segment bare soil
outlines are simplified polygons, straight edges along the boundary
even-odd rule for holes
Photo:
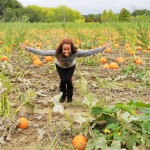
[[[55,138],[60,141],[53,149],[64,149],[69,150],[73,149],[71,145],[71,141],[74,135],[78,132],[80,132],[75,130],[79,125],[76,123],[73,124],[73,130],[71,134],[68,128],[62,135],[61,131],[69,124],[66,116],[58,113],[54,113],[53,110],[52,98],[59,93],[59,78],[57,72],[53,63],[46,64],[41,67],[36,67],[32,65],[26,64],[19,62],[18,73],[22,74],[22,78],[20,82],[16,77],[13,82],[14,86],[18,86],[21,93],[29,88],[34,89],[38,93],[36,97],[32,102],[34,106],[33,111],[29,111],[26,107],[22,107],[17,114],[17,118],[22,116],[26,117],[29,121],[29,127],[26,129],[14,129],[10,136],[9,140],[5,140],[3,144],[0,145],[0,149],[3,150],[49,150],[50,147]],[[69,104],[65,101],[63,104],[66,114],[72,119],[75,114],[78,113],[86,115],[87,107],[82,104],[83,96],[78,87],[78,80],[81,79],[81,75],[78,70],[79,69],[87,83],[89,91],[99,96],[98,97],[99,101],[106,105],[109,105],[121,102],[127,103],[131,100],[143,101],[144,102],[149,103],[150,87],[145,85],[142,81],[137,81],[133,78],[127,78],[114,81],[117,77],[122,75],[121,71],[125,66],[118,70],[110,70],[102,69],[101,65],[91,66],[86,65],[82,64],[77,66],[75,73],[73,77],[74,89],[73,102]],[[17,108],[22,102],[17,102],[13,105],[13,109]],[[12,60],[12,64],[15,65],[18,63]]]

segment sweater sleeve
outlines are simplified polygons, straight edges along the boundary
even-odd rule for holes
[[[79,49],[77,52],[77,57],[84,57],[88,56],[93,55],[101,51],[105,50],[105,47],[99,47],[101,48],[97,48],[88,50],[83,50]]]
[[[55,56],[56,54],[56,50],[40,50],[29,47],[24,48],[29,52],[33,52],[32,53],[44,56]]]

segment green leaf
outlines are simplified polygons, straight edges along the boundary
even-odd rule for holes
[[[140,107],[150,108],[150,104],[148,104],[141,102],[137,102],[134,100],[133,100],[129,103],[127,104],[131,106],[132,106],[132,105],[137,107],[135,108],[142,108]]]
[[[114,123],[118,121],[117,119],[112,116],[111,116],[107,114],[102,114],[101,117],[97,118],[100,120],[105,120],[107,123],[108,124]]]
[[[96,147],[97,149],[100,148],[103,150],[108,150],[107,144],[107,140],[103,137],[99,137],[98,140]]]
[[[106,126],[107,130],[108,129],[116,130],[119,126],[119,123],[117,122],[113,123],[109,124],[111,125]]]
[[[150,121],[150,114],[147,115],[139,116],[139,119],[142,121]]]
[[[113,141],[109,149],[110,150],[121,150],[121,143],[118,141]]]
[[[148,134],[142,134],[141,139],[142,145],[144,145],[148,144],[147,141],[149,141],[150,137]]]
[[[123,127],[121,130],[116,133],[114,133],[114,139],[121,142],[125,141],[127,136],[127,132]],[[122,134],[118,135],[118,133],[119,132]]]
[[[84,95],[84,98],[82,102],[82,103],[87,105],[89,107],[94,107],[96,105],[97,101],[94,99],[96,99],[94,94],[90,93],[88,93],[88,95],[87,93],[85,97]]]
[[[139,108],[140,111],[145,114],[150,114],[150,108]]]
[[[34,105],[29,101],[25,101],[27,102],[23,105],[27,108],[28,112],[33,112],[34,108]]]
[[[136,141],[135,143],[136,139],[136,135],[134,134],[130,134],[132,135],[128,134],[126,141],[126,145],[129,150],[133,150],[133,146],[136,145]]]
[[[93,139],[89,139],[86,145],[86,146],[85,150],[90,150],[94,149],[98,139],[96,138],[91,138]]]
[[[144,133],[150,134],[150,122],[146,121],[148,122],[144,122],[142,128],[142,129]]]
[[[36,98],[36,94],[34,90],[30,89],[28,89],[26,93],[27,99],[30,100],[35,99]]]
[[[103,110],[102,108],[97,108],[93,107],[91,113],[93,115],[99,115],[105,112]]]
[[[84,117],[79,113],[78,113],[74,115],[74,121],[79,123],[82,124],[85,122],[86,122],[87,119]]]
[[[145,145],[150,148],[150,137],[146,139],[146,144]]]

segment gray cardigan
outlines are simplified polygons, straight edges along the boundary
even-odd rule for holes
[[[101,51],[105,50],[105,48],[103,47],[99,48],[97,48],[88,50],[84,50],[78,49],[76,53],[71,54],[70,56],[66,58],[60,57],[60,63],[56,58],[55,62],[57,65],[63,68],[69,68],[75,65],[76,63],[75,58],[78,57],[84,57],[88,56],[93,55]],[[33,53],[36,54],[44,56],[56,56],[56,50],[39,50],[29,47],[24,48],[28,51]]]

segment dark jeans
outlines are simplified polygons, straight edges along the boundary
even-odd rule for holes
[[[75,65],[69,68],[63,68],[59,67],[56,63],[56,68],[58,72],[60,79],[60,91],[63,92],[63,97],[72,98],[73,92],[72,75],[73,76],[75,69]]]

